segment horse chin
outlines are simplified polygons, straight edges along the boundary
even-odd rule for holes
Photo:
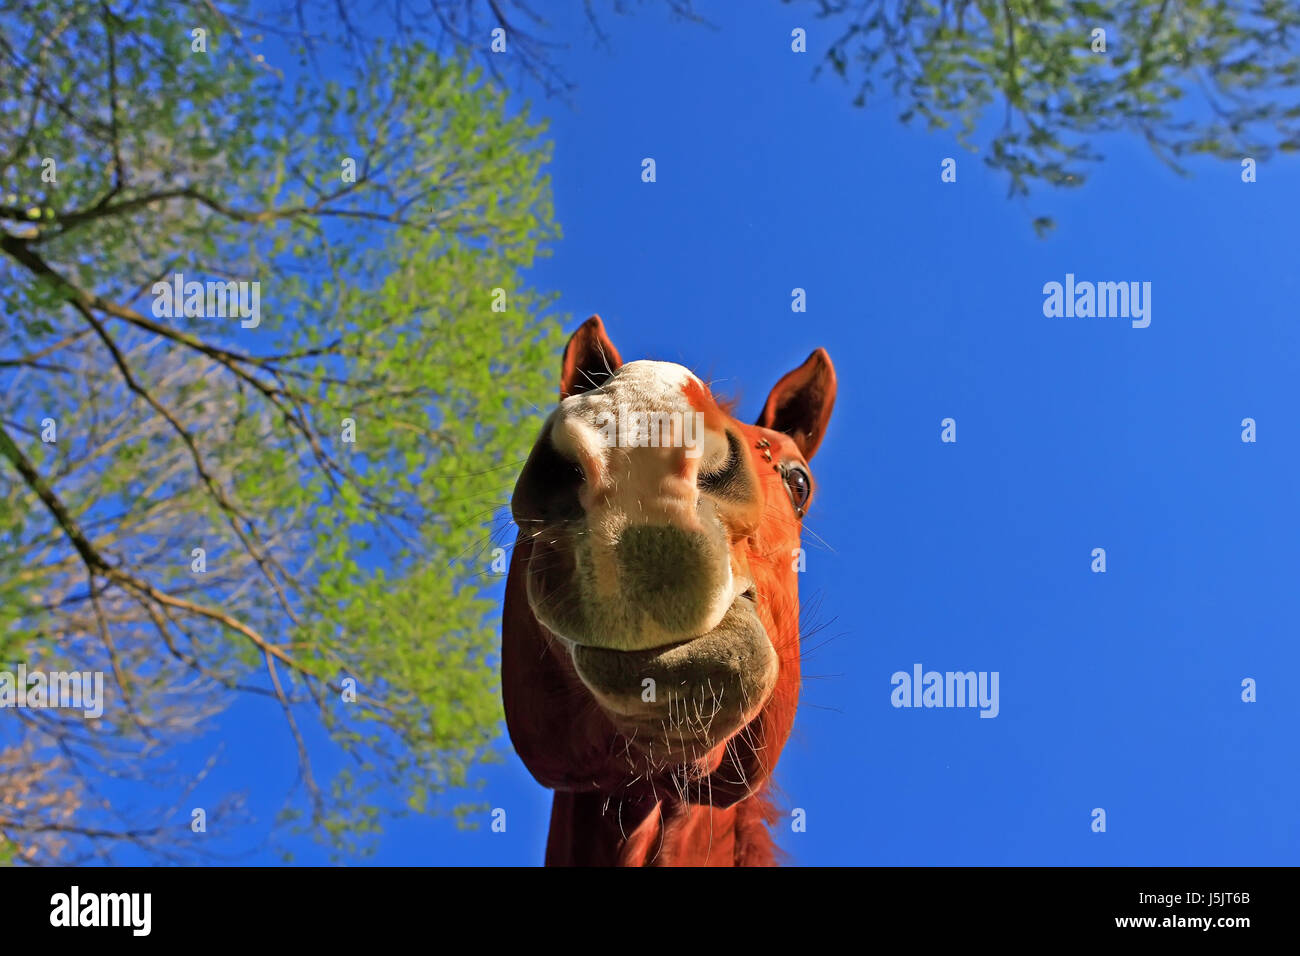
[[[634,748],[658,765],[697,763],[747,725],[760,712],[776,684],[779,667],[776,652],[756,610],[751,591],[736,597],[718,625],[698,637],[653,649],[628,651],[597,647],[566,641],[576,672],[618,730]]]

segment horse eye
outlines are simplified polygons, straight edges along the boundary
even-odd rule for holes
[[[701,489],[716,493],[724,493],[735,486],[743,474],[743,447],[738,438],[729,430],[727,434],[728,446],[728,457],[723,464],[712,472],[700,474],[698,478],[698,484]]]
[[[806,510],[811,494],[811,482],[807,472],[801,467],[792,464],[784,469],[784,480],[797,514],[801,517]]]

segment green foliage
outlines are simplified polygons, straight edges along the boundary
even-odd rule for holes
[[[923,119],[930,129],[953,129],[964,146],[987,137],[986,163],[1007,175],[1011,195],[1026,195],[1034,183],[1071,187],[1083,183],[1085,165],[1101,158],[1091,145],[1094,136],[1120,130],[1138,133],[1167,164],[1182,172],[1184,157],[1205,154],[1234,160],[1249,155],[1259,160],[1300,147],[1300,108],[1298,104],[1300,7],[1287,0],[895,0],[818,0],[819,14],[843,25],[825,56],[828,66],[841,77],[859,76],[855,104],[865,105],[884,81],[901,105],[902,120]],[[1093,51],[1093,29],[1105,29],[1106,52]],[[996,125],[986,135],[983,122]]]
[[[286,809],[344,855],[365,848],[387,810],[436,811],[435,794],[470,783],[500,727],[487,530],[534,435],[521,418],[552,398],[559,325],[546,315],[551,299],[528,289],[523,275],[555,236],[544,132],[477,71],[406,40],[377,43],[364,59],[251,33],[242,3],[218,3],[207,22],[207,53],[192,52],[190,30],[162,1],[112,7],[43,3],[0,11],[0,60],[14,92],[0,98],[0,301],[2,413],[13,451],[0,457],[0,658],[119,671],[119,706],[106,713],[114,770],[142,764],[159,743],[184,738],[241,689],[281,699],[288,719],[270,729],[298,742],[303,788]],[[155,314],[153,285],[180,273],[190,279],[260,282],[262,320]],[[88,559],[22,466],[34,468],[90,545]],[[318,782],[312,768],[323,732],[349,768]],[[329,54],[354,82],[322,83],[311,59]],[[0,785],[0,836],[24,831],[7,817]],[[191,549],[206,549],[208,573],[191,573]],[[46,415],[58,421],[58,443],[38,438]],[[44,158],[56,160],[57,182],[41,181]],[[506,290],[507,311],[491,311],[494,288]],[[355,421],[356,444],[343,442],[343,420]],[[343,701],[344,679],[356,681],[356,703]],[[355,183],[344,177],[344,159],[355,159]]]

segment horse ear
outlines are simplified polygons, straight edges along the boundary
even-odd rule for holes
[[[560,400],[602,386],[623,364],[620,355],[606,334],[602,321],[598,315],[592,315],[572,335],[566,347],[563,359],[560,392]]]
[[[835,372],[826,349],[819,348],[813,352],[801,366],[785,375],[772,390],[756,425],[790,435],[806,460],[811,460],[823,437],[833,408],[837,387]]]

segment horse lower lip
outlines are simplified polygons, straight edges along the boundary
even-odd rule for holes
[[[635,703],[635,710],[655,710],[660,704],[645,709],[642,695],[648,678],[664,693],[680,694],[684,687],[703,688],[704,693],[721,692],[729,686],[726,698],[728,707],[757,701],[766,690],[760,687],[775,674],[776,657],[766,632],[752,604],[737,600],[716,628],[702,635],[651,649],[624,651],[576,644],[568,647],[579,675],[592,689],[616,699]]]

